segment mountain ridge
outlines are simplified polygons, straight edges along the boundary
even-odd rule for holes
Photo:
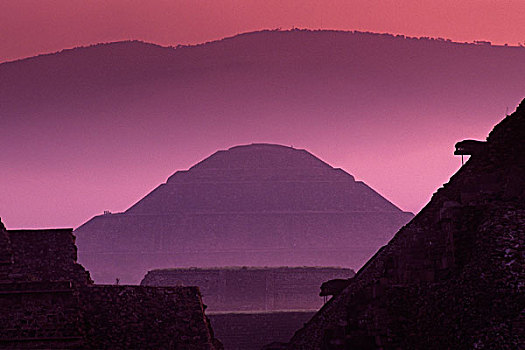
[[[507,45],[493,44],[487,41],[461,42],[439,37],[417,36],[409,36],[401,34],[395,34],[383,32],[379,32],[352,30],[306,29],[297,28],[288,30],[274,29],[266,29],[241,33],[218,39],[193,44],[163,45],[139,39],[119,40],[115,41],[94,43],[93,44],[77,46],[56,51],[0,62],[0,65],[10,63],[29,60],[51,56],[63,53],[69,53],[76,50],[80,50],[104,47],[114,45],[143,45],[157,48],[174,50],[179,49],[198,47],[246,37],[248,36],[271,32],[288,33],[288,32],[327,33],[352,34],[364,35],[383,36],[387,38],[395,38],[411,40],[419,40],[433,42],[462,45],[469,45],[498,48],[514,48],[523,49],[525,46],[515,45]]]

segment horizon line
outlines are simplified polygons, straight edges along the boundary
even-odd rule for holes
[[[386,36],[411,40],[424,40],[444,42],[452,44],[466,45],[485,46],[501,48],[525,48],[522,44],[515,45],[509,44],[495,44],[489,41],[483,40],[474,40],[471,42],[465,42],[455,41],[448,38],[424,36],[411,36],[403,34],[395,34],[387,32],[380,32],[356,30],[331,29],[327,28],[321,29],[304,28],[294,27],[287,29],[277,28],[273,28],[261,29],[252,31],[242,32],[229,36],[193,44],[189,44],[163,45],[148,41],[139,39],[126,39],[104,42],[96,42],[89,44],[63,48],[57,51],[47,52],[40,53],[36,55],[17,58],[12,60],[0,61],[0,65],[28,60],[38,58],[45,56],[49,56],[79,49],[85,49],[100,46],[127,43],[138,43],[151,45],[166,49],[171,49],[175,50],[180,49],[197,47],[232,39],[246,35],[250,35],[268,32],[278,32],[282,33],[293,32],[331,32],[353,34],[362,34]]]

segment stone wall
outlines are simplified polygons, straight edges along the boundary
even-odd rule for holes
[[[283,267],[277,268],[240,267],[236,268],[212,268],[208,269],[192,268],[178,268],[149,271],[140,284],[154,286],[172,286],[177,285],[198,286],[202,293],[204,302],[210,311],[226,311],[283,310],[316,310],[322,306],[323,298],[319,296],[321,283],[331,279],[342,278],[346,279],[354,276],[354,270],[345,268],[315,267]]]
[[[75,238],[72,234],[71,229],[55,229],[51,230],[8,230],[9,242],[13,258],[10,269],[9,282],[64,281],[72,281],[75,283],[83,285],[91,282],[89,274],[80,264],[76,263],[77,259],[77,249],[75,245]]]
[[[12,265],[13,261],[13,256],[10,241],[4,226],[0,220],[0,281],[8,280]]]
[[[10,284],[6,283],[0,283],[0,338],[0,348],[77,348],[83,346],[82,316],[78,298],[78,292],[72,286],[71,282],[61,281],[63,282],[35,282]]]
[[[4,257],[0,263],[0,317],[0,348],[78,348],[84,344],[82,315],[78,297],[79,295],[78,287],[88,285],[91,281],[88,272],[80,265],[76,263],[76,248],[71,230],[5,230],[2,225],[0,236],[0,254]]]
[[[65,349],[71,348],[116,349],[221,349],[220,343],[216,340],[205,316],[199,290],[195,287],[176,287],[166,288],[131,286],[94,286],[83,266],[76,263],[76,249],[71,229],[51,230],[4,230],[2,225],[0,231],[0,272],[0,349],[28,348]]]
[[[158,349],[213,349],[211,333],[204,315],[203,307],[198,288],[194,287],[168,287],[164,288],[135,286],[98,286],[94,285],[84,289],[81,294],[84,316],[86,323],[85,331],[88,346],[93,349],[104,348],[110,348],[137,349],[141,348]]]

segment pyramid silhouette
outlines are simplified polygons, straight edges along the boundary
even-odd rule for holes
[[[358,268],[382,245],[386,244],[396,230],[411,218],[413,214],[402,211],[369,187],[341,169],[335,169],[307,151],[273,144],[250,144],[219,151],[185,171],[179,171],[123,213],[96,216],[75,230],[80,259],[97,282],[112,283],[118,278],[125,283],[138,283],[149,269],[170,267],[251,266],[338,266]]]

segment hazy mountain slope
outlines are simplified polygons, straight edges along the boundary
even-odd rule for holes
[[[363,180],[405,210],[416,210],[459,164],[452,156],[450,147],[460,136],[483,137],[508,106],[513,109],[524,92],[525,48],[496,47],[358,33],[319,31],[265,32],[242,35],[193,47],[167,48],[136,42],[105,44],[0,64],[1,162],[9,165],[9,170],[0,169],[0,190],[7,194],[0,208],[8,225],[76,225],[104,209],[123,210],[127,204],[140,198],[175,169],[185,168],[217,149],[241,143],[272,142],[307,148],[333,165],[344,168]],[[19,208],[38,214],[26,218]],[[411,195],[406,194],[406,186],[412,187]]]

